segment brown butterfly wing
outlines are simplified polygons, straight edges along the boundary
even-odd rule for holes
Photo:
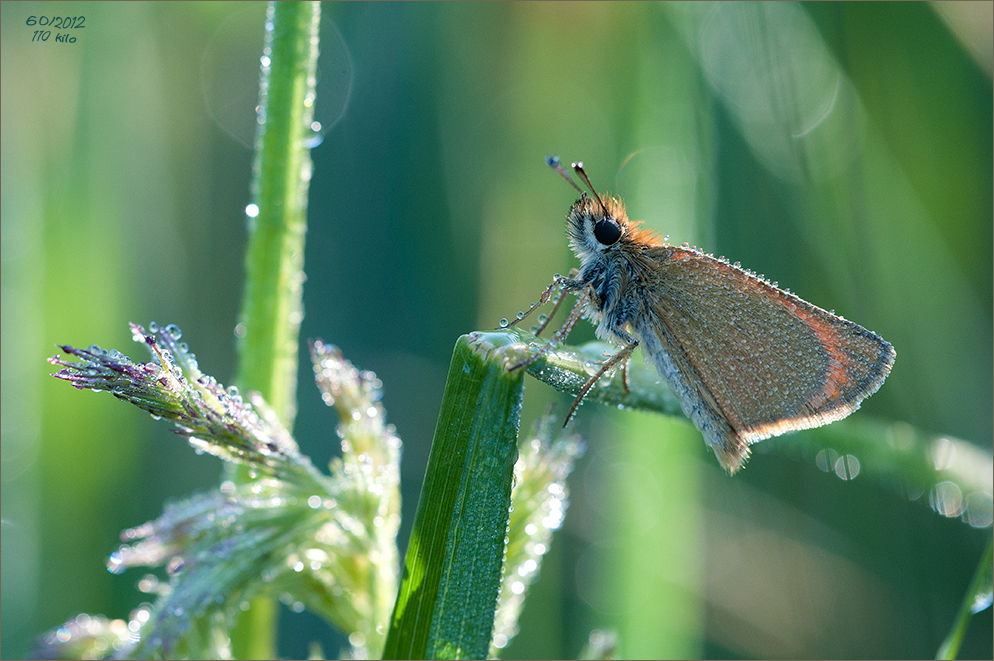
[[[699,409],[692,417],[726,468],[734,472],[748,455],[747,444],[789,431],[819,426],[847,416],[881,385],[893,364],[895,353],[891,345],[872,332],[806,302],[734,266],[693,249],[663,245],[642,253],[639,268],[651,303],[638,334],[651,355],[653,333],[683,381],[676,387],[685,409]],[[665,369],[665,357],[653,359],[662,374]]]

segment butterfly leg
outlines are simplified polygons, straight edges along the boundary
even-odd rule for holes
[[[568,285],[573,283],[572,278],[579,274],[578,270],[574,268],[569,273],[569,277],[565,278],[559,277],[551,284],[546,289],[541,295],[538,301],[530,306],[528,310],[518,318],[509,323],[508,327],[517,325],[531,314],[534,310],[548,302],[553,298],[554,293],[557,288],[565,290],[578,287],[569,287]],[[547,326],[561,305],[563,300],[562,292],[555,300],[553,309],[540,324],[534,334],[538,336]]]
[[[622,373],[623,379],[622,384],[624,392],[628,395],[631,391],[629,377],[630,355],[628,360],[625,361],[622,367]]]
[[[607,372],[621,362],[625,373],[625,382],[627,382],[627,366],[632,353],[639,343],[635,337],[626,332],[618,330],[614,332],[625,343],[622,349],[605,361],[595,375],[588,379],[578,394],[566,416],[564,427],[572,418],[582,401],[596,382],[600,380]],[[625,391],[629,391],[626,384]]]
[[[526,367],[545,355],[565,339],[582,316],[590,297],[595,295],[593,288],[588,285],[580,295],[577,301],[563,325],[543,347],[527,358],[514,365],[509,368],[510,371]]]
[[[541,295],[538,301],[532,304],[526,312],[519,317],[509,323],[508,327],[514,326],[529,316],[534,310],[548,302],[551,298],[555,290],[561,286],[558,280],[548,286]],[[557,302],[553,310],[554,312],[558,307],[559,303]],[[544,328],[545,324],[541,326]],[[561,301],[561,296],[559,300]]]
[[[536,336],[540,335],[551,321],[561,305],[564,299],[565,290],[560,293],[559,297],[555,299],[553,308],[543,321],[539,325],[535,333]],[[568,275],[568,279],[574,279],[579,273],[578,269],[572,268]],[[562,279],[558,283],[563,284]]]

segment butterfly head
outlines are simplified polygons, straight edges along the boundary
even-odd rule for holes
[[[618,198],[597,193],[584,170],[582,163],[573,163],[572,168],[591,192],[592,198],[573,181],[557,157],[548,157],[546,162],[572,186],[581,193],[581,198],[571,207],[568,217],[568,230],[571,248],[584,265],[596,261],[658,245],[662,244],[650,231],[637,229],[640,222],[632,222],[628,220],[623,202]]]
[[[568,216],[568,230],[571,248],[583,262],[588,257],[594,257],[613,250],[619,250],[624,246],[629,226],[623,203],[616,198],[608,197],[591,198],[584,194],[572,207]]]

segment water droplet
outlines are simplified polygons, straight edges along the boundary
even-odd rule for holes
[[[974,598],[974,603],[970,605],[971,613],[976,614],[991,606],[994,601],[994,592],[987,590],[988,591],[978,592]]]
[[[838,458],[835,463],[834,470],[839,478],[845,480],[852,480],[860,473],[860,464],[857,458],[853,455],[847,454]]]
[[[153,574],[146,574],[137,584],[139,591],[147,593],[155,591],[159,583],[159,579]],[[145,611],[145,620],[148,616],[147,611]],[[141,617],[140,612],[137,617]]]
[[[950,481],[944,481],[935,485],[929,494],[930,504],[935,511],[944,516],[951,517],[956,517],[963,513],[964,507],[964,501],[961,489],[954,483]]]
[[[502,328],[507,328],[509,323],[507,319],[505,318],[501,318],[499,322],[499,327]]]
[[[113,552],[109,557],[107,563],[108,572],[115,574],[121,574],[124,570],[124,560],[122,554],[118,552]]]
[[[320,145],[323,141],[325,134],[321,123],[317,121],[313,121],[308,127],[305,135],[303,139],[303,145],[305,148],[312,149]]]
[[[169,561],[166,566],[166,572],[170,575],[174,575],[183,569],[185,562],[181,556],[173,556]]]

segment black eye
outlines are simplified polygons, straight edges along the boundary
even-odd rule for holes
[[[618,222],[612,218],[608,217],[596,222],[594,229],[594,235],[598,242],[606,246],[612,245],[620,239],[622,234],[622,229]]]

